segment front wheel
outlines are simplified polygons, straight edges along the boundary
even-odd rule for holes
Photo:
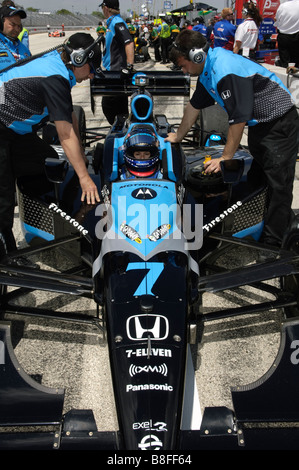
[[[292,306],[284,307],[284,313],[287,318],[299,316],[299,274],[294,274],[280,278],[281,288],[285,291],[293,295],[296,300],[296,305]],[[286,235],[283,243],[282,248],[290,251],[298,255],[299,255],[299,213],[295,218],[290,230]]]

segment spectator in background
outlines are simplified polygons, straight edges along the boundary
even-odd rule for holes
[[[187,29],[192,30],[192,26],[189,20],[186,20],[183,26],[184,29]]]
[[[233,51],[235,53],[240,53],[244,56],[252,58],[256,57],[255,56],[255,50],[257,43],[259,35],[259,27],[262,22],[262,18],[257,7],[251,2],[249,2],[244,4],[242,12],[242,16],[244,20],[238,27],[235,36],[235,41]]]
[[[160,39],[158,29],[156,26],[157,25],[153,25],[151,33],[151,42],[154,48],[155,61],[158,62],[162,61],[161,60],[160,43]]]
[[[299,0],[289,0],[279,6],[276,13],[276,20],[275,25],[278,31],[277,42],[278,42],[279,58],[278,65],[282,67],[288,67],[288,63],[295,63],[295,67],[299,67]]]
[[[134,55],[134,44],[133,39],[124,20],[120,17],[119,0],[105,0],[100,6],[106,19],[107,30],[105,40],[105,47],[102,64],[105,69],[109,71],[120,71],[125,70],[129,73],[133,71]],[[102,99],[102,106],[103,112],[109,124],[113,124],[115,117],[121,114],[128,115],[128,96],[124,93],[116,96],[104,96]]]
[[[126,18],[126,23],[130,33],[132,35],[133,39],[136,37],[138,37],[137,30],[137,29],[134,24],[133,25],[130,18]]]
[[[22,30],[22,25],[21,20],[27,17],[25,10],[17,9],[12,1],[3,1],[0,11],[0,71],[20,60],[31,56],[29,49],[17,38]]]
[[[171,42],[173,42],[175,40],[177,36],[180,32],[180,28],[179,27],[174,20],[173,21],[170,27],[171,37]]]
[[[96,27],[96,32],[98,36],[103,35],[105,35],[106,31],[106,28],[101,21],[98,24],[97,29]]]
[[[235,33],[237,28],[232,22],[233,18],[233,12],[231,8],[224,8],[221,13],[221,19],[218,21],[216,23],[211,34],[210,39],[213,47],[221,47],[228,50],[233,50]]]
[[[208,23],[206,35],[207,41],[209,45],[211,44],[211,40],[210,37],[215,25],[216,21],[216,17],[214,17],[209,20],[209,25]]]
[[[98,36],[101,36],[101,39],[99,43],[102,51],[105,47],[105,38],[106,28],[101,21],[98,24],[97,29],[96,27],[96,32]]]
[[[134,39],[135,48],[135,52],[143,56],[145,61],[149,60],[151,59],[148,50],[148,42],[145,37],[145,35],[143,32],[140,36]]]
[[[162,63],[165,64],[170,62],[169,57],[169,48],[171,44],[171,36],[170,27],[164,19],[162,19],[162,23],[158,28],[158,30],[160,38],[161,47]]]
[[[198,17],[200,18],[195,19],[195,24],[192,29],[199,32],[205,37],[206,37],[207,33],[207,29],[205,25],[204,20],[202,17]]]

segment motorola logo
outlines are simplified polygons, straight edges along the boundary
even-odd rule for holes
[[[156,197],[157,195],[156,191],[147,187],[143,187],[137,189],[132,192],[132,197],[136,199],[152,199]]]

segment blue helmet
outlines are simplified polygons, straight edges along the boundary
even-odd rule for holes
[[[149,126],[135,126],[128,134],[124,142],[124,159],[128,169],[133,175],[138,176],[145,177],[153,175],[157,168],[158,167],[160,151],[158,139],[153,129]],[[149,152],[149,156],[146,158],[138,158],[140,157],[133,154],[136,152]]]

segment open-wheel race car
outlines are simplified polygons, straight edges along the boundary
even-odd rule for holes
[[[221,173],[211,176],[204,173],[204,160],[220,154],[225,136],[215,128],[217,109],[211,109],[213,125],[208,125],[208,114],[201,114],[200,143],[192,137],[181,144],[173,145],[164,140],[171,128],[165,115],[155,115],[153,111],[153,95],[189,96],[190,79],[179,72],[136,73],[130,82],[121,82],[119,74],[107,73],[106,78],[95,78],[91,86],[92,95],[126,92],[131,96],[129,116],[118,116],[105,137],[104,143],[97,143],[89,154],[89,170],[101,193],[102,201],[93,207],[81,202],[78,180],[61,149],[50,127],[44,134],[57,148],[58,158],[46,161],[45,174],[31,179],[25,178],[17,180],[17,190],[20,222],[28,247],[15,252],[14,257],[46,252],[61,246],[74,262],[74,268],[68,272],[0,265],[1,303],[0,352],[0,449],[34,449],[153,450],[157,451],[224,449],[242,450],[259,449],[298,449],[299,429],[297,425],[299,417],[298,345],[299,341],[298,298],[299,262],[298,249],[299,232],[296,218],[285,238],[283,250],[271,250],[278,256],[273,261],[242,266],[233,269],[217,265],[220,254],[239,246],[257,251],[266,249],[259,243],[267,199],[267,187],[262,180],[253,184],[250,179],[251,156],[246,148],[240,148],[230,163],[223,164]],[[43,387],[26,374],[16,359],[12,346],[10,323],[4,319],[7,313],[54,318],[72,322],[91,321],[106,331],[119,429],[109,432],[98,432],[91,410],[72,410],[63,415],[64,391]],[[259,312],[271,308],[283,308],[285,317],[281,330],[281,343],[278,355],[269,371],[256,382],[231,390],[233,408],[211,407],[205,409],[201,423],[197,421],[194,376],[197,348],[203,325],[211,320]],[[92,318],[77,312],[69,316],[60,312],[51,312],[14,302],[20,294],[37,290],[62,293],[94,299],[97,313]],[[124,176],[125,150],[129,137],[150,132],[157,141],[159,171],[149,176],[136,175]],[[276,300],[217,310],[204,315],[200,311],[203,292],[217,292],[248,285],[275,295]],[[78,114],[85,146],[96,137],[86,129],[83,110],[79,107]],[[280,279],[279,288],[266,282],[274,278]],[[48,426],[58,425],[58,432],[49,431]]]
[[[65,31],[61,30],[55,30],[53,31],[49,31],[48,33],[48,37],[64,37],[65,35]]]

